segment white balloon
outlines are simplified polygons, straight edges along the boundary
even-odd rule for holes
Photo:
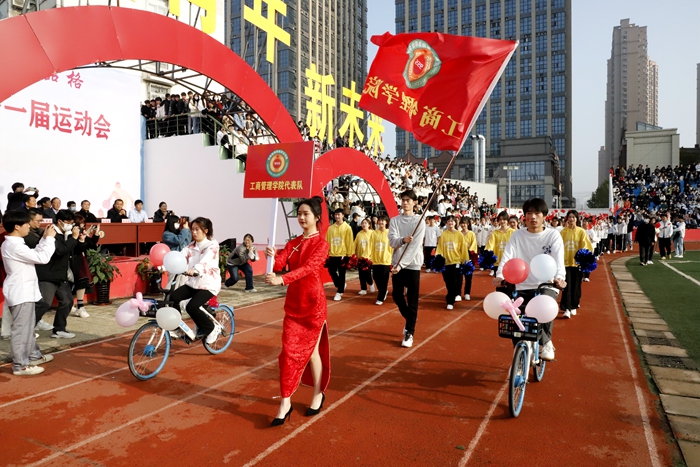
[[[552,280],[556,274],[557,270],[556,262],[552,256],[545,254],[539,254],[532,259],[530,263],[530,271],[535,278],[542,282],[547,282]]]
[[[485,297],[483,306],[485,311],[488,316],[494,319],[498,319],[500,315],[509,313],[500,305],[503,303],[511,300],[505,293],[499,292],[492,292]]]
[[[187,269],[187,261],[183,253],[176,251],[169,251],[165,256],[163,260],[163,265],[166,271],[172,274],[179,274],[184,273]]]
[[[178,328],[182,319],[180,314],[175,308],[169,307],[159,308],[156,314],[156,320],[158,324],[162,329],[170,331],[174,330]]]
[[[542,294],[531,299],[527,305],[525,310],[526,316],[534,318],[540,323],[547,323],[553,321],[556,317],[559,311],[557,302],[553,297]]]

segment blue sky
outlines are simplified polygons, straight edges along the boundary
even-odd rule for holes
[[[661,2],[654,0],[572,0],[572,59],[573,65],[572,100],[573,192],[579,201],[597,187],[597,151],[604,143],[604,106],[606,94],[607,60],[610,56],[613,27],[620,24],[620,20],[626,18],[640,26],[647,26],[649,57],[659,65],[659,124],[666,128],[678,128],[681,147],[693,147],[696,142],[697,65],[700,61],[700,50],[696,33],[700,16],[700,0],[672,0]],[[394,32],[394,0],[370,0],[368,4],[368,35],[382,34],[387,31]],[[386,152],[393,154],[395,150],[394,126],[388,123],[385,138]],[[369,64],[374,57],[377,48],[369,42]]]

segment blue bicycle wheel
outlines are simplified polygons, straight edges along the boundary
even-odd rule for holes
[[[168,357],[171,343],[170,336],[168,332],[159,327],[155,320],[151,320],[136,331],[129,346],[128,353],[128,366],[133,376],[140,380],[147,380],[153,378],[162,370]]]
[[[543,379],[547,362],[541,358],[539,358],[539,360],[537,364],[533,365],[532,369],[533,371],[534,380],[535,382],[539,382]]]
[[[220,304],[215,310],[215,318],[222,327],[221,332],[216,341],[211,344],[206,344],[206,336],[202,341],[205,348],[210,354],[219,354],[223,352],[227,349],[231,342],[235,331],[234,312],[233,308],[223,304]]]
[[[510,372],[509,389],[509,409],[512,417],[518,417],[522,407],[524,399],[526,387],[526,374],[528,362],[527,357],[527,348],[525,343],[521,342],[516,345]]]

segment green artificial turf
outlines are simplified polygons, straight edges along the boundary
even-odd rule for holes
[[[631,260],[626,263],[627,267],[651,301],[657,311],[666,322],[682,346],[687,350],[690,357],[700,366],[700,285],[696,284],[665,266],[659,256],[654,254],[654,265],[641,266],[637,260]],[[700,282],[700,251],[687,251],[682,259],[666,260],[669,264],[685,274]]]

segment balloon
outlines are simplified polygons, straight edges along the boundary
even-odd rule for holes
[[[115,318],[116,322],[119,326],[126,327],[130,327],[134,325],[138,321],[139,315],[139,309],[130,305],[132,304],[128,301],[119,306],[115,313]]]
[[[550,255],[544,254],[539,254],[532,259],[530,263],[530,270],[533,276],[541,282],[548,282],[552,280],[556,274],[557,268],[556,261]]]
[[[511,258],[503,267],[503,276],[508,283],[513,284],[518,284],[525,281],[529,274],[529,266],[525,261],[519,258]]]
[[[150,258],[150,262],[156,267],[162,266],[165,255],[171,250],[167,245],[162,243],[158,243],[151,248],[149,256]]]
[[[494,319],[498,319],[501,314],[505,314],[505,309],[501,306],[505,302],[510,302],[509,297],[505,294],[501,292],[492,292],[485,297],[483,306],[485,311],[488,316]]]
[[[180,324],[181,320],[181,316],[179,312],[175,308],[169,307],[159,308],[156,314],[156,319],[158,324],[162,329],[170,331],[178,328]]]
[[[151,303],[144,301],[141,293],[137,292],[134,299],[129,300],[129,304],[130,304],[132,308],[136,308],[143,312],[147,312],[151,305]]]
[[[555,299],[545,294],[532,298],[526,307],[525,312],[527,316],[537,319],[541,323],[547,323],[553,321],[556,317],[558,313],[558,305]]]
[[[169,251],[165,256],[163,260],[163,266],[168,273],[175,274],[179,274],[184,273],[187,269],[187,261],[185,257],[181,252],[177,251]]]

